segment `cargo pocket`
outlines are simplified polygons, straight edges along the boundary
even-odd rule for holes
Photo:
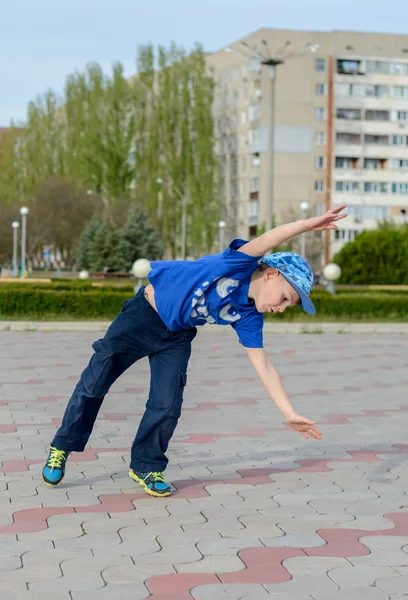
[[[170,411],[175,414],[175,416],[179,417],[181,413],[181,408],[183,400],[184,389],[187,383],[187,373],[179,371],[177,379],[176,388],[174,391],[173,402]]]
[[[92,344],[95,353],[92,357],[88,366],[82,374],[82,381],[86,390],[91,396],[99,398],[105,395],[109,389],[109,385],[107,385],[109,373],[111,369],[113,357],[113,353],[109,352],[106,348],[102,340],[98,340]]]

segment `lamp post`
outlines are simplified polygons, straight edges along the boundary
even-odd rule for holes
[[[268,67],[269,71],[270,85],[270,108],[269,125],[268,129],[269,133],[269,140],[268,147],[270,154],[270,160],[268,174],[268,198],[266,216],[266,232],[272,228],[274,212],[274,176],[275,142],[276,102],[276,90],[277,68],[279,65],[283,64],[289,59],[303,56],[310,52],[314,53],[321,47],[317,44],[306,43],[303,47],[293,51],[287,51],[291,43],[288,40],[273,58],[270,54],[266,40],[261,40],[265,51],[261,52],[255,47],[252,47],[244,41],[240,43],[246,48],[246,53],[238,52],[247,58],[251,58],[259,61],[262,66]],[[234,48],[227,48],[226,52],[237,52]]]
[[[305,260],[306,258],[306,235],[304,232],[301,237],[301,255]],[[302,219],[306,219],[309,206],[310,205],[306,202],[301,202],[300,206],[302,213]]]
[[[12,223],[13,233],[13,276],[17,278],[18,272],[18,231],[20,224],[17,220]]]
[[[20,272],[21,277],[25,277],[26,269],[26,238],[27,220],[27,216],[30,210],[26,207],[23,207],[19,210],[22,217],[22,227],[21,250],[21,274]]]
[[[220,220],[218,224],[219,230],[219,242],[220,252],[223,251],[225,243],[225,232],[226,222],[222,220]]]
[[[133,264],[131,269],[132,273],[138,280],[136,286],[134,286],[134,293],[136,294],[142,286],[143,279],[146,278],[151,269],[151,265],[149,259],[141,258],[136,260]]]
[[[324,267],[323,271],[323,275],[326,281],[327,282],[325,286],[327,290],[333,295],[337,294],[336,293],[335,281],[339,279],[341,275],[341,270],[340,266],[334,263],[329,263]]]

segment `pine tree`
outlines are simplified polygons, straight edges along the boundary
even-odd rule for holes
[[[119,251],[129,271],[134,261],[140,258],[146,258],[150,260],[158,259],[162,257],[164,249],[163,244],[156,229],[152,225],[145,213],[139,209],[135,209],[129,216],[126,223],[121,232],[121,239]]]
[[[89,251],[92,243],[96,236],[96,235],[103,225],[101,221],[95,219],[90,221],[81,234],[79,238],[75,254],[76,261],[76,265],[77,269],[90,269],[90,262]]]

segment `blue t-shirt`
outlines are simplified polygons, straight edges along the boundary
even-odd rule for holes
[[[156,261],[151,263],[151,269],[148,278],[155,290],[155,302],[159,315],[170,330],[175,332],[209,323],[210,324],[230,325],[236,330],[241,344],[249,348],[263,348],[263,314],[257,311],[254,302],[248,301],[248,291],[252,275],[262,257],[253,257],[237,250],[247,241],[236,239],[222,252],[214,255],[206,256],[194,261]]]

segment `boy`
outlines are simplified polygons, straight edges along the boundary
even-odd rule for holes
[[[81,376],[66,409],[61,426],[55,436],[42,475],[45,483],[54,487],[62,481],[68,456],[73,451],[79,452],[84,450],[105,395],[116,379],[139,359],[148,356],[151,370],[150,392],[145,411],[131,449],[130,477],[144,488],[148,494],[159,497],[171,495],[171,486],[164,481],[163,473],[168,463],[165,453],[180,416],[192,342],[197,332],[196,327],[207,323],[230,324],[235,330],[263,384],[290,426],[306,437],[320,439],[321,434],[311,421],[296,413],[290,404],[278,373],[264,352],[262,338],[264,312],[281,312],[297,304],[308,313],[315,314],[315,309],[309,297],[313,282],[312,270],[304,259],[293,253],[266,254],[276,247],[299,234],[314,230],[337,229],[335,222],[345,217],[343,206],[329,211],[324,215],[280,226],[250,241],[234,240],[224,252],[192,261],[171,261],[153,262],[148,285],[125,303],[103,338],[93,344],[94,354]]]

